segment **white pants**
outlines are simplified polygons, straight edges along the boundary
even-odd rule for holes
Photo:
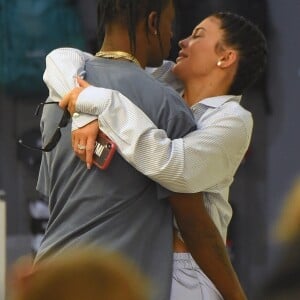
[[[173,271],[173,275],[171,293],[171,300],[224,300],[220,293],[215,286],[210,280],[202,271],[198,266],[189,253],[174,253]]]

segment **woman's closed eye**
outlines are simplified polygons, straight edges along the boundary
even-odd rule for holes
[[[192,38],[197,38],[206,36],[205,35],[205,30],[202,28],[196,28],[192,34]]]

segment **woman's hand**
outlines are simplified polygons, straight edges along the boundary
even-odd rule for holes
[[[92,165],[93,161],[93,155],[96,141],[99,130],[98,120],[94,120],[88,124],[76,130],[72,131],[72,146],[75,153],[81,160],[85,161],[88,169],[90,169]]]
[[[84,80],[79,77],[77,77],[77,81],[79,85],[80,86],[76,87],[73,89],[63,97],[63,99],[59,102],[59,106],[64,109],[67,109],[72,117],[75,112],[76,112],[76,105],[77,99],[80,93],[86,88],[91,85],[86,81]]]
[[[93,154],[97,137],[99,130],[98,120],[95,120],[84,126],[76,130],[72,131],[72,146],[75,153],[81,160],[85,161],[88,169],[90,169],[92,165],[93,161]],[[59,104],[60,107],[68,110],[71,116],[76,112],[76,105],[77,99],[80,93],[86,88],[91,85],[89,83],[77,76],[77,81],[80,86],[76,87],[63,97]]]

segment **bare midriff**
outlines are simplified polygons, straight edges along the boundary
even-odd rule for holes
[[[183,240],[179,237],[178,232],[178,230],[174,229],[173,234],[173,251],[177,253],[182,253],[189,252],[187,247]]]

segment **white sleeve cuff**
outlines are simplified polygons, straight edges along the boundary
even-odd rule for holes
[[[103,88],[93,87],[95,86],[89,86],[80,93],[77,100],[76,105],[76,112],[80,113],[84,113],[96,116],[100,115],[105,109],[108,105],[111,100],[112,96],[112,90],[107,89]]]
[[[72,122],[72,131],[76,130],[82,127],[83,127],[89,123],[95,120],[97,120],[97,116],[95,116],[88,114],[82,113],[80,114],[76,113],[73,115]]]

